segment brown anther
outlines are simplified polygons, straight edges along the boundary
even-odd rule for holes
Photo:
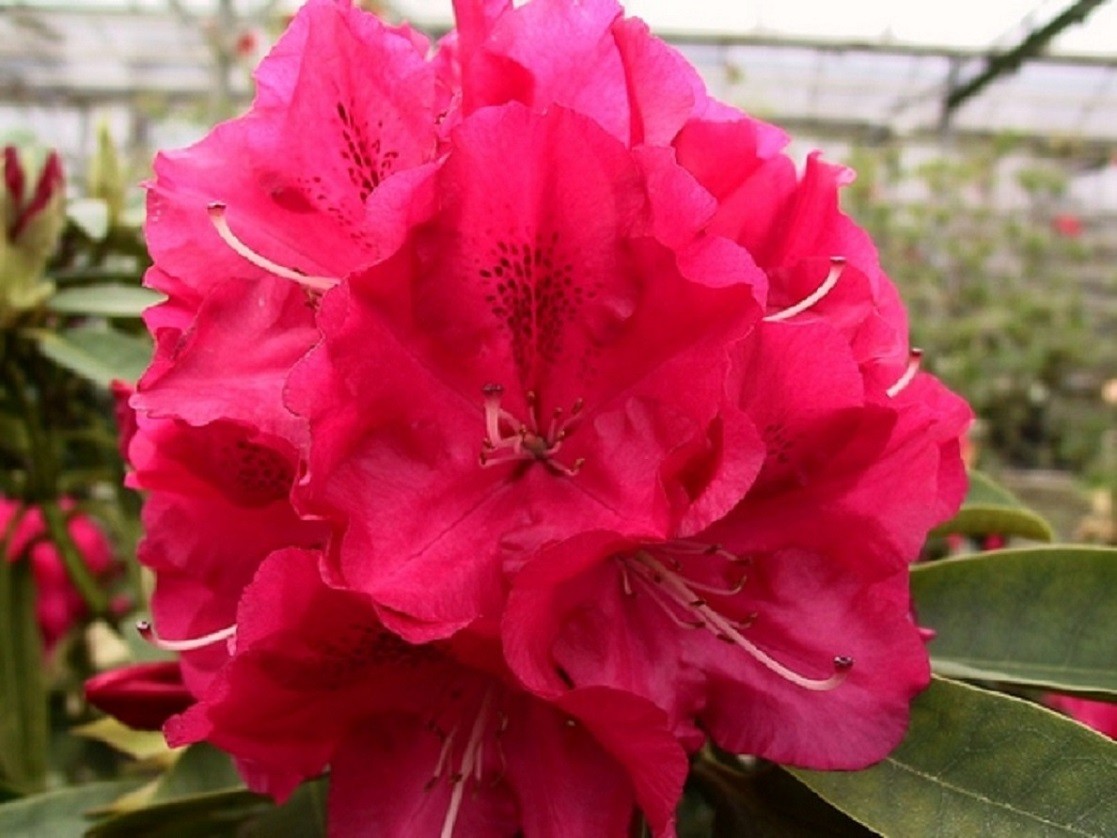
[[[705,600],[700,598],[694,600],[690,602],[691,607],[699,608],[706,607],[709,603]]]
[[[852,657],[846,656],[836,656],[833,660],[833,665],[837,671],[847,671],[853,667],[854,661]]]
[[[488,397],[503,395],[504,387],[497,383],[488,383],[482,386],[482,394]]]

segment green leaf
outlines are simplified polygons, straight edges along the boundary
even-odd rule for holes
[[[66,838],[82,835],[90,823],[85,813],[105,805],[138,785],[137,780],[122,780],[70,787],[62,790],[28,797],[0,805],[0,834],[8,838]]]
[[[242,827],[238,834],[239,838],[274,838],[278,836],[297,836],[301,838],[326,838],[326,803],[328,783],[325,777],[303,783],[282,806],[272,807]]]
[[[919,565],[912,570],[912,593],[920,623],[937,632],[929,647],[935,671],[948,676],[1039,687],[1056,691],[1117,698],[1117,553],[1117,549],[1096,547],[1041,547],[998,551]]]
[[[1009,491],[998,485],[981,472],[969,471],[970,484],[967,496],[958,514],[951,520],[935,528],[933,535],[956,533],[975,536],[994,534],[1022,537],[1038,541],[1050,542],[1055,539],[1051,525],[1038,514],[1027,507]]]
[[[136,285],[110,283],[63,289],[52,296],[47,303],[47,308],[57,313],[76,315],[85,315],[109,317],[139,317],[144,310],[164,299],[160,294]]]
[[[844,838],[864,838],[875,834],[827,803],[783,770],[767,764],[749,771],[736,770],[703,753],[693,764],[687,785],[697,789],[714,809],[713,829],[708,833],[713,838],[734,838],[745,835],[755,838],[812,838],[819,835],[840,836]]]
[[[30,561],[25,557],[11,563],[5,559],[10,532],[1,532],[0,537],[0,774],[18,788],[27,791],[38,790],[43,786],[47,771],[47,756],[50,738],[43,651],[35,609],[36,594]]]
[[[246,790],[228,755],[205,743],[188,747],[160,780],[150,795],[145,793],[143,808],[133,809],[129,804],[123,813],[105,819],[89,832],[90,836],[130,836],[153,834],[175,837],[233,835],[245,820],[268,809],[272,805],[267,799]]]
[[[59,365],[100,386],[107,387],[115,379],[133,382],[140,376],[150,360],[151,346],[146,340],[130,336],[107,328],[91,327],[80,327],[59,332],[37,330],[30,333],[42,353]]]
[[[790,772],[825,799],[865,825],[886,835],[949,838],[971,836],[1017,838],[1022,835],[1117,836],[1117,744],[1062,716],[1019,699],[939,679],[913,703],[911,727],[902,744],[881,763],[859,772],[823,772],[794,769]]]
[[[153,799],[157,802],[168,801],[204,793],[242,789],[243,783],[229,756],[218,749],[205,743],[199,743],[186,749],[163,779]]]
[[[158,836],[162,838],[214,838],[239,835],[241,826],[245,821],[272,808],[273,804],[266,798],[243,789],[236,789],[195,795],[146,807],[103,820],[84,833],[89,838],[135,838],[139,836]]]
[[[160,732],[135,730],[110,717],[106,717],[74,728],[70,731],[73,735],[101,742],[137,760],[143,760],[161,756],[169,752],[164,737]]]

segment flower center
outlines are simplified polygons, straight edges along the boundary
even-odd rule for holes
[[[584,458],[578,458],[570,466],[560,462],[554,458],[570,434],[574,431],[583,411],[584,403],[579,397],[568,412],[556,406],[545,431],[538,418],[538,395],[533,391],[528,391],[526,398],[528,409],[528,420],[523,422],[501,406],[504,388],[496,383],[483,386],[485,431],[479,458],[481,467],[491,467],[505,462],[532,461],[542,462],[552,473],[568,476],[575,476],[585,463]]]
[[[752,611],[743,619],[729,617],[720,607],[711,603],[711,598],[730,598],[740,593],[746,585],[749,561],[713,545],[679,541],[656,548],[656,556],[646,549],[621,557],[621,581],[626,595],[635,597],[634,579],[649,596],[678,626],[689,629],[704,629],[719,639],[743,651],[767,669],[787,681],[804,689],[815,691],[828,691],[837,687],[845,680],[854,663],[852,658],[838,655],[832,659],[833,674],[822,679],[805,676],[777,660],[743,635],[759,616]],[[737,578],[729,584],[709,584],[685,577],[682,572],[683,561],[695,559],[705,557],[726,562]]]

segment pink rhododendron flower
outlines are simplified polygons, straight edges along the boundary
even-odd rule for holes
[[[146,315],[157,351],[125,414],[132,485],[148,492],[141,560],[157,574],[150,639],[182,654],[181,679],[196,701],[165,728],[175,744],[208,740],[232,753],[251,787],[284,798],[304,779],[330,771],[330,828],[337,834],[624,835],[637,807],[657,834],[671,834],[686,758],[708,738],[728,750],[815,768],[860,768],[884,757],[904,736],[910,700],[930,679],[922,634],[911,618],[907,571],[929,529],[955,512],[966,486],[958,448],[969,408],[919,367],[902,306],[866,234],[839,210],[838,192],[851,173],[811,156],[801,177],[783,152],[785,134],[715,101],[683,58],[609,0],[458,0],[458,28],[437,45],[333,0],[310,0],[258,71],[254,107],[187,150],[160,156],[150,194],[148,235],[155,264],[146,281],[169,298]]]
[[[58,549],[49,539],[42,511],[36,507],[26,507],[15,501],[0,497],[0,537],[6,536],[6,558],[10,561],[30,560],[36,588],[36,613],[44,644],[48,651],[72,628],[88,616],[88,610],[82,598],[71,582]],[[85,514],[71,514],[67,526],[78,552],[93,574],[104,579],[116,568],[111,547],[102,530]],[[69,510],[74,506],[71,501],[63,501],[63,508]]]

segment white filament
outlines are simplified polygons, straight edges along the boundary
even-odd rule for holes
[[[292,281],[316,291],[326,291],[338,284],[339,279],[307,275],[280,265],[255,252],[233,233],[226,218],[226,205],[216,201],[207,207],[209,217],[219,236],[233,251],[252,264],[278,277]]]
[[[791,318],[809,309],[825,298],[836,285],[845,267],[845,259],[841,257],[832,257],[830,271],[821,285],[811,294],[796,304],[763,318],[764,322],[780,322]]]

